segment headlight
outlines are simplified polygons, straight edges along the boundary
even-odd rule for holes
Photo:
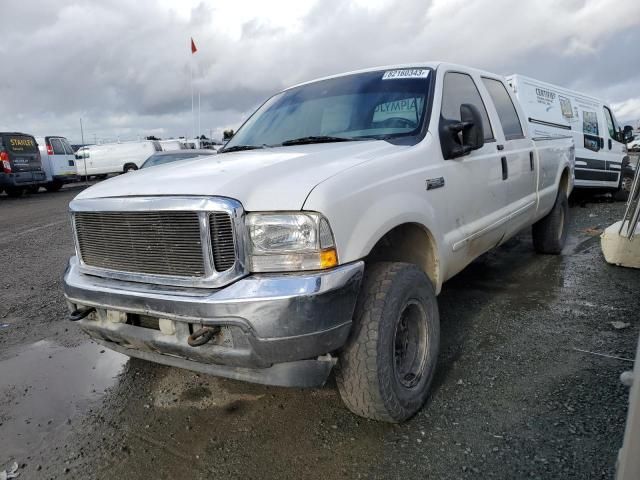
[[[338,261],[333,234],[327,220],[320,214],[311,212],[297,213],[252,213],[247,215],[246,220],[250,243],[250,270],[254,272],[262,272],[316,270],[328,268],[338,265]]]

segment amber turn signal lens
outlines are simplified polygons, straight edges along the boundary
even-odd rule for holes
[[[337,253],[335,248],[330,248],[320,252],[320,264],[322,269],[330,268],[338,265]]]

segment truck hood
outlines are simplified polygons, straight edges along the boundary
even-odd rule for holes
[[[136,196],[187,195],[194,196],[223,196],[239,200],[246,210],[299,210],[311,190],[321,182],[353,166],[397,151],[400,147],[381,140],[330,143],[270,148],[241,152],[226,153],[190,160],[183,160],[122,175],[99,183],[81,192],[76,199]]]

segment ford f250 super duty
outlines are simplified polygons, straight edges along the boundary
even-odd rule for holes
[[[393,422],[406,420],[420,409],[427,397],[438,357],[440,330],[436,296],[445,282],[481,254],[531,226],[535,250],[551,255],[561,252],[567,233],[568,196],[573,186],[574,150],[571,138],[530,138],[520,105],[500,75],[439,62],[368,69],[329,77],[287,88],[264,102],[217,155],[148,169],[102,182],[80,193],[70,204],[76,251],[64,275],[64,288],[72,319],[95,340],[126,355],[214,375],[272,385],[309,387],[322,385],[334,368],[340,393],[348,409],[365,417]]]

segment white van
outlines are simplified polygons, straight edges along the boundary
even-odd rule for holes
[[[622,187],[622,171],[628,172],[629,159],[625,145],[625,135],[632,127],[620,128],[612,111],[605,101],[520,75],[506,77],[523,107],[529,125],[529,129],[534,137],[547,137],[568,136],[573,137],[576,149],[575,176],[575,188],[593,188],[617,192]]]
[[[73,182],[77,180],[76,159],[73,150],[71,146],[65,137],[55,136],[46,136],[44,137],[36,137],[36,141],[38,145],[41,156],[42,168],[46,175],[46,184],[43,186],[50,192],[60,190],[63,184]],[[36,191],[39,187],[34,188]]]
[[[162,151],[162,147],[158,141],[146,141],[141,141],[127,142],[85,146],[80,148],[76,153],[78,174],[82,176],[90,176],[105,175],[113,173],[126,173],[130,171],[137,170],[144,162],[148,158],[156,152]]]

